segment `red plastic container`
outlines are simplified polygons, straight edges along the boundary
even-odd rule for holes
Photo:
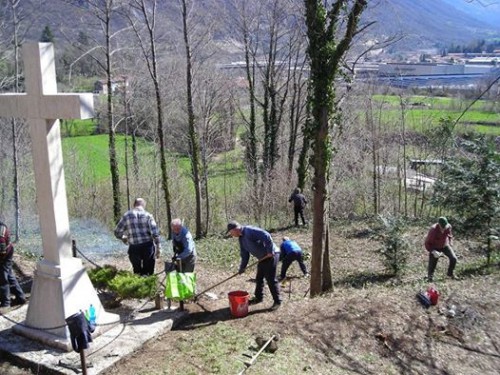
[[[435,288],[431,287],[429,289],[428,287],[427,294],[428,294],[431,305],[435,305],[438,303],[439,293]]]
[[[230,311],[232,316],[237,318],[244,317],[248,315],[249,295],[247,291],[230,291],[228,295],[230,306]]]

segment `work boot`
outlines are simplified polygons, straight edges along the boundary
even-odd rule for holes
[[[279,303],[275,302],[269,310],[270,311],[275,311],[279,309],[281,305],[281,303]]]
[[[17,306],[24,305],[26,303],[26,299],[24,298],[16,297],[11,303],[12,306]]]
[[[254,297],[249,300],[249,305],[253,305],[261,303],[264,300],[261,298]]]

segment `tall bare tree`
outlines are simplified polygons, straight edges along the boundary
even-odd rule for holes
[[[9,45],[13,46],[13,80],[9,86],[16,92],[20,92],[21,88],[20,73],[20,48],[32,24],[35,8],[29,8],[29,4],[20,0],[10,0],[5,2],[3,11],[4,21],[3,28],[5,31]],[[18,241],[21,227],[21,202],[19,178],[19,145],[21,129],[25,123],[21,120],[13,118],[10,121],[11,126],[12,148],[12,156],[13,170],[12,177],[13,195],[15,215],[14,214],[15,224],[15,241]]]
[[[188,4],[191,8],[192,2],[185,0],[180,0],[183,28],[183,37],[185,50],[186,74],[186,102],[188,126],[188,134],[190,154],[192,178],[195,192],[195,224],[196,222],[195,234],[197,238],[201,237],[204,233],[202,226],[202,219],[201,215],[202,209],[201,190],[200,151],[199,132],[197,128],[193,103],[193,65],[192,44],[189,32],[188,17]]]
[[[162,177],[161,182],[165,203],[167,215],[167,222],[170,223],[172,219],[171,199],[167,169],[164,129],[165,125],[163,107],[163,97],[161,91],[161,79],[158,68],[156,27],[157,25],[157,0],[131,0],[130,5],[133,12],[128,12],[128,18],[138,39],[140,48],[154,87],[156,106],[157,128],[157,133],[160,152],[159,154]],[[142,28],[142,24],[146,31],[146,40],[143,40]],[[171,238],[171,231],[170,226],[168,224],[169,238]],[[139,19],[134,19],[134,15],[138,15]]]
[[[97,21],[96,30],[100,29],[102,34],[94,39],[95,46],[91,47],[83,54],[92,58],[104,71],[106,78],[106,117],[109,148],[109,157],[112,189],[113,201],[113,218],[116,223],[122,215],[121,202],[122,195],[120,185],[119,166],[116,148],[116,129],[114,103],[115,103],[115,72],[114,61],[117,57],[118,49],[113,43],[119,34],[126,29],[121,26],[117,19],[121,16],[120,10],[124,4],[124,0],[89,0],[84,3],[69,3],[75,7],[81,9],[84,16],[84,20],[89,22],[89,14]]]

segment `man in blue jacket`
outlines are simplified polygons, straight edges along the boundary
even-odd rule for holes
[[[255,295],[250,301],[250,304],[256,304],[263,301],[264,278],[266,281],[274,301],[270,310],[275,311],[280,307],[281,303],[280,287],[277,278],[277,267],[279,260],[279,250],[274,244],[271,235],[265,230],[252,226],[243,226],[235,221],[230,221],[227,226],[227,232],[233,237],[238,237],[240,246],[240,254],[241,260],[238,273],[242,274],[245,270],[249,262],[250,254],[259,260],[257,267]]]
[[[286,277],[287,270],[294,261],[297,261],[302,272],[303,272],[304,276],[308,276],[308,272],[303,260],[303,252],[301,248],[298,243],[292,240],[288,237],[284,237],[282,243],[280,247],[281,253],[282,265],[280,277],[280,280],[284,280]]]
[[[195,265],[196,259],[196,253],[195,244],[192,235],[187,227],[183,226],[181,218],[177,218],[172,220],[171,224],[174,256],[173,260],[179,259],[181,262],[181,272],[185,273],[194,272]]]

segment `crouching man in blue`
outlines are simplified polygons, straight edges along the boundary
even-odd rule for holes
[[[251,226],[243,226],[235,221],[230,221],[227,226],[227,232],[233,237],[238,237],[240,246],[240,254],[241,260],[238,273],[242,274],[245,270],[249,262],[250,254],[257,258],[259,262],[257,266],[255,296],[250,300],[250,304],[256,304],[263,301],[264,278],[266,281],[274,301],[274,303],[270,309],[272,311],[277,310],[281,304],[280,286],[277,277],[277,267],[279,260],[279,250],[274,244],[271,236],[266,230]]]
[[[280,280],[284,280],[286,277],[287,270],[294,261],[298,262],[299,266],[305,277],[308,276],[308,272],[303,260],[303,252],[298,243],[294,241],[287,237],[284,237],[282,243],[280,247],[281,253],[282,267],[281,269]]]
[[[186,227],[182,225],[182,221],[180,218],[172,219],[171,225],[173,241],[173,246],[174,256],[172,260],[175,261],[178,259],[181,261],[181,272],[185,273],[194,272],[195,265],[196,259],[196,253],[195,244],[191,233]]]

